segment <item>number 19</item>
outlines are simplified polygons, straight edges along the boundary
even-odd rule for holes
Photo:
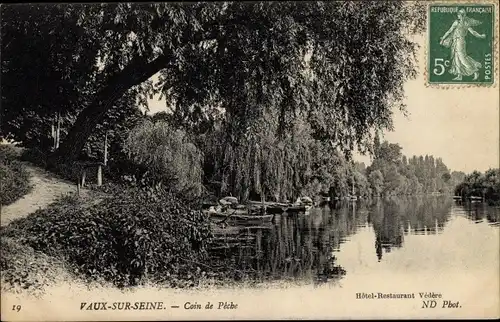
[[[18,312],[21,310],[21,305],[13,305],[13,306],[12,310]]]

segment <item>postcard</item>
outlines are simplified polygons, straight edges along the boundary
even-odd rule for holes
[[[500,318],[500,134],[498,50],[499,5],[495,0],[447,1],[204,2],[1,4],[0,215],[1,318],[6,321],[54,321],[292,319]]]

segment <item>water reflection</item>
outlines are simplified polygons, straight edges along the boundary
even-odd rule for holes
[[[500,207],[490,207],[483,203],[469,203],[471,202],[463,203],[459,201],[455,203],[454,209],[455,211],[464,215],[470,220],[476,223],[481,223],[485,221],[490,225],[498,227],[500,223]]]
[[[311,210],[309,214],[287,214],[276,216],[274,222],[258,227],[233,227],[217,233],[217,238],[211,253],[213,259],[224,259],[232,267],[236,267],[256,281],[277,280],[303,281],[314,284],[337,280],[347,273],[338,263],[335,255],[342,251],[342,244],[362,228],[371,228],[374,234],[374,253],[380,262],[384,259],[384,255],[404,247],[405,235],[438,235],[442,233],[451,216],[464,216],[472,222],[482,222],[486,220],[491,226],[499,227],[500,209],[487,207],[481,204],[458,204],[448,197],[419,197],[378,200],[369,204],[361,202],[339,204]]]

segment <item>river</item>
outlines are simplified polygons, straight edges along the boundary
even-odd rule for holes
[[[472,275],[499,271],[499,236],[500,208],[490,207],[481,203],[463,203],[452,200],[450,196],[424,197],[395,198],[367,204],[361,201],[313,209],[307,214],[278,215],[272,223],[255,227],[239,227],[230,234],[219,235],[222,247],[212,253],[214,257],[227,258],[241,270],[250,273],[252,280],[257,283],[272,284],[284,282],[300,285],[319,285],[324,284],[342,286],[357,285],[361,279],[370,280],[388,278],[394,281],[399,277],[406,282],[428,276],[430,281],[437,276]]]

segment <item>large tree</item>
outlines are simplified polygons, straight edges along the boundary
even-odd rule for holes
[[[76,89],[85,89],[88,95],[69,102],[65,108],[76,113],[77,117],[56,154],[61,162],[76,159],[88,138],[107,113],[125,93],[136,90],[139,95],[162,93],[180,123],[193,128],[209,117],[215,108],[223,110],[229,141],[236,146],[252,127],[253,122],[260,119],[271,109],[277,113],[277,136],[282,137],[292,130],[297,118],[304,118],[312,127],[313,137],[349,152],[356,145],[369,150],[373,131],[390,128],[393,107],[402,101],[404,81],[415,76],[414,63],[415,46],[406,36],[423,28],[425,17],[418,4],[392,1],[352,2],[285,2],[147,3],[24,5],[2,5],[2,73],[14,70],[18,75],[26,75],[28,67],[16,61],[20,44],[31,40],[55,56],[47,60],[59,62],[46,67],[49,71],[35,74],[36,78],[55,85],[54,80],[74,84]],[[159,83],[151,87],[150,77],[160,72]],[[14,99],[5,97],[2,90],[2,100],[10,100],[10,110],[15,108]],[[30,85],[20,87],[20,96],[26,87],[37,88],[30,77]],[[58,74],[48,77],[55,67],[64,69]],[[51,104],[39,105],[37,112],[44,110]],[[35,56],[40,52],[34,49]]]

